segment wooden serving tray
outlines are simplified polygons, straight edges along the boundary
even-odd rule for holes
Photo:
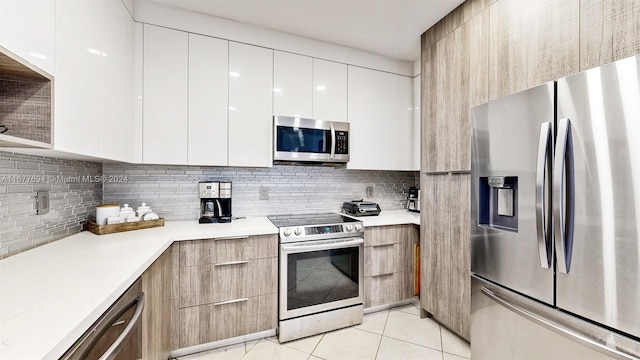
[[[90,221],[87,224],[87,230],[93,233],[98,235],[109,234],[128,231],[151,228],[156,227],[164,226],[164,217],[156,220],[144,220],[133,222],[123,223],[119,224],[105,225],[98,225],[97,223]]]

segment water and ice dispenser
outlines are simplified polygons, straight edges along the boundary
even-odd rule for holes
[[[479,225],[493,228],[518,232],[518,180],[517,176],[490,176],[488,177],[479,177],[479,196],[478,221]]]

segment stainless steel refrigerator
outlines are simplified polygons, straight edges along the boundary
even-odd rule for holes
[[[492,359],[638,359],[640,353],[640,56],[626,59],[564,78],[472,108],[471,262],[472,278],[472,305],[471,354],[473,360]]]

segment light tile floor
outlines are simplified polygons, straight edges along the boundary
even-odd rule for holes
[[[447,360],[461,360],[470,358],[470,349],[468,344],[430,319],[420,319],[419,305],[416,299],[408,305],[365,315],[362,324],[282,344],[278,343],[277,338],[273,337],[229,346],[179,358],[178,360],[244,360],[257,359],[316,360],[320,359],[331,360],[349,359],[378,360],[396,359]]]

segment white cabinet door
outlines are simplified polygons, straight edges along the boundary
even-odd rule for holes
[[[413,150],[413,166],[412,170],[419,171],[421,165],[420,161],[421,145],[421,112],[420,108],[421,94],[421,75],[417,75],[413,80]]]
[[[395,170],[413,170],[413,142],[413,78],[352,66],[348,66],[348,116],[350,124],[350,160],[346,166],[350,169]]]
[[[272,99],[273,77],[273,50],[234,42],[229,42],[229,143],[229,166],[272,167],[273,151],[272,144],[273,140]]]
[[[126,161],[132,150],[127,130],[133,121],[133,86],[134,22],[122,2],[107,0],[77,1],[73,0],[56,0],[55,62],[55,115],[54,148],[58,150],[116,160]]]
[[[295,116],[305,118],[312,118],[312,58],[305,56],[282,52],[278,51],[274,51],[273,102],[273,114],[278,115]]]
[[[54,76],[54,45],[55,23],[55,0],[0,0],[0,46],[4,47],[24,59],[50,74]]]
[[[198,165],[227,166],[228,105],[228,86],[229,82],[228,59],[228,41],[189,33],[189,68],[188,119],[188,165]]]
[[[313,58],[313,118],[321,120],[342,121],[347,121],[347,65]]]
[[[188,33],[146,24],[144,24],[144,45],[143,78],[144,85],[143,96],[143,162],[154,164],[174,164],[183,165],[187,163],[188,118]]]

